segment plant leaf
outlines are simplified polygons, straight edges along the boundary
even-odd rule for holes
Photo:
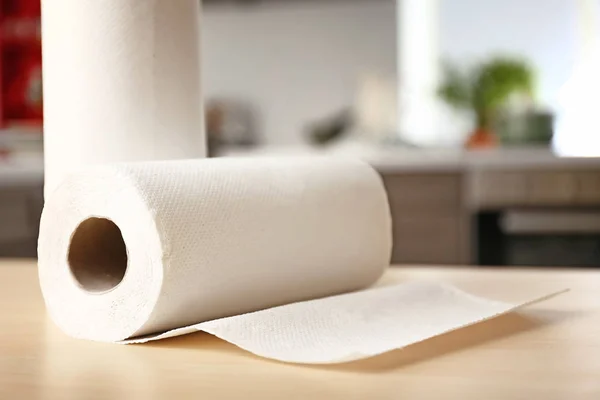
[[[457,67],[447,63],[444,67],[444,80],[438,89],[438,96],[453,107],[460,109],[471,108],[472,104],[472,85],[470,81]]]

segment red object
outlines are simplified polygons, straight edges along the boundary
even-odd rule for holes
[[[41,125],[43,117],[42,80],[41,21],[41,11],[40,0],[0,0],[0,127],[5,128],[16,125]]]
[[[498,145],[498,141],[496,135],[491,131],[483,128],[479,128],[474,132],[472,133],[467,142],[466,147],[469,149],[483,149],[496,147]]]

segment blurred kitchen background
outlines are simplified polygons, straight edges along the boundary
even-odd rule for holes
[[[204,0],[202,30],[202,69],[209,154],[214,157],[307,154],[351,155],[365,159],[379,170],[388,191],[394,224],[394,263],[539,266],[600,267],[600,157],[600,0]],[[43,110],[39,0],[0,0],[0,257],[35,257],[38,221],[43,201]]]

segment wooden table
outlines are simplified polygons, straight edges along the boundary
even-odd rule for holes
[[[124,346],[74,340],[64,335],[48,321],[38,286],[34,261],[0,261],[0,399],[179,399],[196,398],[219,399],[448,399],[469,400],[507,399],[548,400],[600,399],[600,271],[426,268],[398,268],[391,271],[384,279],[432,278],[451,283],[471,292],[506,301],[529,292],[571,287],[570,292],[531,307],[519,314],[511,314],[439,337],[405,349],[355,363],[330,366],[302,366],[285,364],[261,359],[207,334],[200,333],[139,346]]]

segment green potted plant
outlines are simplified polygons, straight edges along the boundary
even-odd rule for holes
[[[446,65],[444,79],[438,90],[439,96],[452,107],[459,109],[472,111],[475,118],[475,129],[471,134],[467,143],[467,148],[474,148],[491,147],[497,145],[497,138],[493,131],[495,120],[500,109],[513,93],[520,93],[532,98],[534,85],[534,73],[528,62],[520,58],[504,57],[496,57],[486,62],[482,63],[471,69],[462,71],[454,65]]]

